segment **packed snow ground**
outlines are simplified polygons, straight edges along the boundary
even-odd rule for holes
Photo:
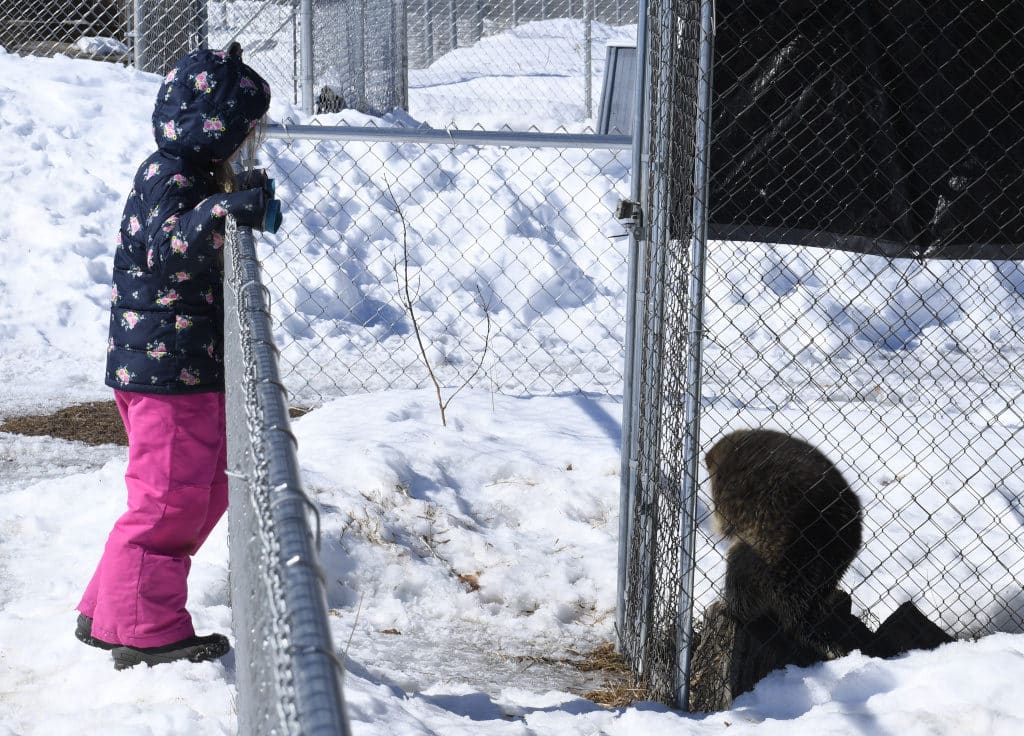
[[[353,310],[363,298],[395,311],[393,259],[403,220],[382,196],[391,181],[405,207],[420,283],[437,283],[446,298],[420,301],[433,337],[471,343],[481,317],[471,313],[480,284],[493,284],[494,339],[568,356],[556,375],[592,376],[591,393],[568,392],[525,358],[516,367],[548,395],[514,396],[478,387],[456,396],[443,429],[431,390],[382,390],[328,401],[294,423],[306,486],[322,510],[329,605],[336,646],[347,653],[345,692],[355,734],[534,734],[634,736],[653,734],[1018,734],[1024,732],[1024,663],[1021,513],[1024,410],[1019,369],[1024,311],[1024,275],[1017,264],[913,264],[896,271],[873,259],[813,259],[806,251],[741,244],[718,245],[709,266],[709,334],[704,437],[735,426],[771,424],[825,445],[849,437],[840,465],[868,507],[869,542],[850,575],[860,605],[879,617],[907,597],[959,634],[1008,631],[885,662],[854,655],[816,667],[775,672],[725,714],[687,715],[648,702],[608,711],[578,696],[596,683],[571,668],[539,662],[584,651],[613,637],[621,406],[612,366],[621,361],[624,249],[605,213],[625,186],[628,173],[613,153],[599,159],[583,187],[571,174],[591,156],[526,156],[496,177],[494,153],[460,146],[444,156],[405,146],[346,147],[346,167],[321,165],[336,154],[271,143],[273,172],[289,207],[285,234],[262,244],[275,298],[292,363],[302,369],[302,347],[322,342],[337,366],[372,365],[386,386],[409,381],[399,349],[407,338]],[[0,53],[0,184],[0,417],[110,397],[102,379],[113,236],[136,165],[153,147],[148,121],[158,78],[100,62],[20,58]],[[0,434],[0,734],[233,734],[236,725],[234,659],[115,672],[108,655],[75,641],[73,609],[123,502],[124,449]],[[195,559],[189,607],[200,631],[230,630],[226,530],[222,525]],[[430,211],[438,200],[458,205],[457,190],[479,203],[499,203],[482,232]],[[290,268],[308,251],[329,270],[333,259],[363,267],[373,278],[349,270],[333,292]],[[705,529],[698,594],[711,597],[720,568]],[[296,118],[295,109],[276,101],[272,116]],[[324,212],[327,191],[342,203]],[[499,280],[526,254],[505,286]],[[508,391],[511,376],[493,382]]]

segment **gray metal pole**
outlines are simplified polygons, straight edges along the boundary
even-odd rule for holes
[[[136,70],[145,71],[147,62],[145,43],[145,33],[144,33],[146,18],[145,0],[134,0],[133,6],[133,38],[134,62]]]
[[[379,128],[356,126],[330,126],[269,124],[267,128],[267,138],[290,140],[313,140],[358,141],[390,143],[395,142],[407,142],[424,144],[498,146],[534,148],[586,149],[593,150],[629,150],[632,145],[632,137],[623,135],[603,135],[445,129],[397,128]]]
[[[197,39],[199,48],[209,48],[209,26],[208,5],[206,0],[194,0],[193,6],[194,8]]]
[[[433,19],[433,0],[425,0],[424,5],[424,14],[425,18],[424,25],[424,42],[426,53],[426,66],[430,66],[434,60]]]
[[[292,35],[293,51],[292,55],[293,73],[292,77],[293,83],[293,90],[292,101],[295,103],[301,103],[301,81],[299,22],[297,9],[298,7],[298,0],[292,0],[290,19],[292,27]]]
[[[638,376],[637,320],[642,311],[642,295],[638,293],[638,269],[640,257],[640,244],[643,234],[634,228],[630,233],[629,245],[622,432],[620,480],[620,502],[617,599],[616,614],[617,650],[621,653],[624,627],[626,585],[629,560],[629,546],[632,535],[632,516],[636,485],[637,462],[636,429],[639,413],[638,404],[639,392],[635,383]],[[647,55],[647,0],[638,0],[637,55],[634,110],[635,115],[632,139],[632,154],[630,199],[637,204],[645,201],[642,197],[644,178],[646,111],[645,93],[649,85]]]
[[[449,0],[449,51],[458,48],[458,13],[456,0]]]
[[[356,19],[355,30],[350,36],[349,58],[357,60],[352,69],[355,77],[350,81],[354,84],[356,92],[356,104],[352,105],[361,112],[370,112],[368,103],[367,86],[367,0],[359,0],[355,3],[358,7],[357,11],[349,14]],[[350,9],[354,3],[349,3]]]
[[[587,119],[591,117],[593,108],[592,101],[592,30],[594,10],[594,0],[584,0],[585,15],[584,22],[584,106],[585,113],[583,118]]]
[[[680,489],[681,513],[680,518],[680,570],[683,577],[679,605],[676,651],[677,657],[675,697],[678,706],[688,710],[692,631],[696,525],[697,471],[699,460],[700,414],[702,375],[703,316],[707,238],[707,204],[710,163],[712,77],[715,27],[715,0],[701,0],[700,17],[700,47],[697,86],[697,118],[695,148],[693,220],[693,238],[691,246],[691,275],[688,294],[689,304],[688,346],[684,384],[687,388],[683,408],[684,446],[683,476]]]
[[[395,73],[396,106],[405,110],[409,110],[408,93],[408,79],[409,61],[408,38],[408,13],[406,0],[394,0],[392,4],[392,13],[395,31],[394,36],[396,46]]]
[[[319,560],[319,520],[314,534],[310,528],[306,512],[316,511],[303,488],[294,437],[290,430],[287,404],[277,362],[268,302],[263,289],[254,240],[250,228],[237,228],[231,219],[226,228],[228,251],[225,261],[225,336],[237,346],[228,353],[243,357],[245,344],[251,346],[250,364],[227,366],[228,396],[239,416],[249,418],[249,409],[263,417],[259,434],[242,439],[229,432],[228,451],[235,467],[245,467],[246,439],[254,455],[253,436],[259,436],[259,449],[266,461],[266,486],[255,492],[236,476],[230,479],[234,499],[229,508],[229,541],[234,549],[244,549],[253,543],[263,544],[268,563],[276,569],[280,585],[265,592],[275,594],[264,612],[280,610],[288,614],[263,625],[275,634],[275,643],[252,639],[252,606],[235,607],[236,625],[240,674],[239,733],[258,735],[283,732],[275,726],[298,727],[308,736],[347,736],[351,734],[342,692],[343,668],[335,650],[328,621],[323,572]],[[292,704],[280,704],[291,712],[280,724],[251,723],[251,716],[259,711],[253,701],[268,692],[248,687],[253,655],[265,656],[267,647],[287,641],[287,659],[273,663],[290,672]],[[259,511],[262,533],[243,524],[230,528],[250,508]],[[232,578],[234,600],[248,599],[248,591],[240,585],[240,575]]]
[[[300,44],[300,64],[302,75],[302,109],[307,114],[312,115],[314,111],[314,66],[313,43],[313,0],[300,0],[301,37]]]

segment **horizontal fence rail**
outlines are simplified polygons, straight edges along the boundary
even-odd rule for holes
[[[344,142],[349,141],[406,143],[476,146],[494,146],[534,148],[629,150],[632,145],[632,137],[623,135],[576,134],[561,132],[529,132],[418,128],[355,126],[292,125],[273,123],[266,126],[266,137],[289,141],[295,140]]]

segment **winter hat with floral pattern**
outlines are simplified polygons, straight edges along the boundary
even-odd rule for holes
[[[158,93],[152,119],[155,138],[159,149],[169,154],[197,161],[219,162],[231,156],[268,110],[270,102],[270,86],[252,69],[241,61],[241,48],[236,44],[228,51],[196,50],[183,57],[165,78]]]

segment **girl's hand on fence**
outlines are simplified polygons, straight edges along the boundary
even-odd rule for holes
[[[237,178],[241,189],[262,189],[269,198],[273,198],[275,193],[276,187],[274,180],[268,176],[264,169],[256,169],[249,171],[244,171],[238,174]]]
[[[219,196],[213,203],[214,208],[220,206],[222,214],[231,213],[236,219],[238,224],[250,227],[256,230],[272,233],[276,232],[281,223],[281,202],[268,195],[266,188],[257,187]],[[217,211],[211,211],[211,216],[216,215]]]
[[[239,224],[245,225],[264,232],[276,233],[282,222],[281,201],[273,197],[273,181],[264,177],[264,185],[251,187],[237,194],[245,197],[250,203],[242,210],[233,212]],[[253,183],[247,179],[245,183]]]

